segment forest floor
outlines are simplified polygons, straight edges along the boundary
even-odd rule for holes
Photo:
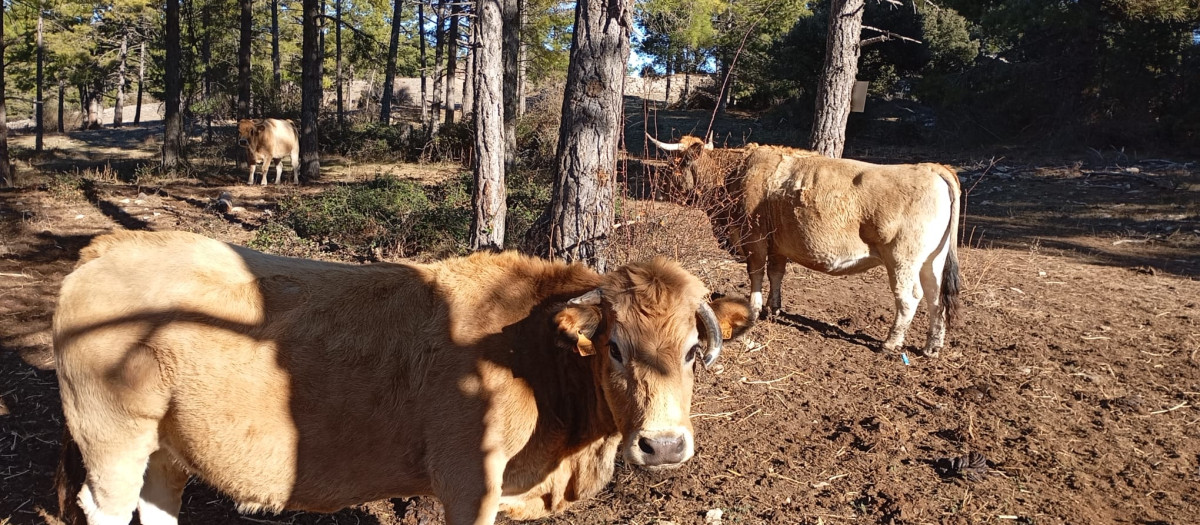
[[[924,309],[910,333],[909,366],[879,346],[894,313],[883,270],[838,278],[790,267],[784,283],[784,314],[758,325],[723,354],[721,374],[697,373],[692,415],[696,429],[696,457],[679,469],[657,475],[618,463],[615,480],[603,493],[541,523],[969,523],[1200,524],[1200,233],[1200,165],[1153,159],[1102,159],[1081,154],[1018,160],[984,152],[974,157],[940,159],[958,168],[966,195],[961,250],[964,314],[938,359],[915,356],[924,339]],[[232,242],[246,243],[283,196],[388,172],[431,183],[459,172],[455,166],[359,165],[335,159],[320,183],[304,186],[248,186],[219,147],[185,179],[116,176],[156,157],[156,128],[76,132],[60,138],[46,155],[23,163],[22,187],[0,193],[0,524],[53,523],[57,505],[53,486],[62,422],[48,329],[59,284],[91,237],[116,229],[191,230]],[[702,213],[669,203],[631,198],[621,210],[632,222],[619,233],[615,248],[626,260],[661,253],[679,260],[718,293],[747,294],[744,267],[719,247]],[[424,498],[374,502],[333,514],[237,515],[232,503],[193,480],[185,496],[181,523],[440,523],[436,504]],[[859,152],[875,161],[935,160],[936,153],[889,149],[886,154]],[[941,467],[969,453],[983,454],[985,466],[961,471]],[[240,212],[221,215],[210,204],[224,190],[232,193]],[[81,188],[61,182],[72,170],[89,170],[93,183]]]

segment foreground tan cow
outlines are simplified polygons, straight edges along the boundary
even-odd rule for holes
[[[259,162],[263,163],[263,172],[262,184],[266,186],[271,162],[277,158],[275,183],[280,184],[282,173],[282,158],[290,157],[294,183],[299,184],[298,170],[299,162],[299,141],[295,127],[291,121],[267,118],[259,120],[242,119],[238,122],[239,144],[247,149],[250,168],[248,184],[254,184],[255,171]]]
[[[618,452],[631,464],[657,469],[682,464],[694,454],[690,413],[694,360],[715,361],[723,343],[753,322],[746,301],[723,299],[708,304],[703,283],[674,263],[659,258],[599,275],[584,266],[553,263],[512,253],[482,253],[429,265],[385,264],[357,266],[271,256],[188,233],[126,233],[100,237],[83,251],[77,269],[64,280],[52,329],[67,433],[60,488],[64,512],[81,508],[89,524],[127,524],[136,507],[143,524],[175,523],[184,484],[191,473],[234,499],[244,511],[295,509],[329,511],[364,502],[403,495],[432,494],[444,502],[448,524],[492,524],[498,510],[520,519],[542,517],[598,492],[610,481]],[[87,480],[73,497],[70,457],[81,453]]]
[[[754,312],[763,307],[761,292],[764,270],[770,278],[769,308],[772,312],[781,309],[781,281],[789,260],[814,270],[836,275],[857,273],[882,264],[886,268],[898,312],[883,347],[889,350],[900,349],[920,299],[924,296],[931,319],[924,354],[934,356],[943,345],[946,325],[954,320],[958,306],[959,272],[956,254],[960,188],[957,174],[941,164],[885,165],[824,157],[814,152],[782,147],[752,145],[737,149],[716,148],[697,137],[686,136],[678,143],[663,143],[649,137],[661,149],[673,152],[671,176],[680,188],[698,198],[707,209],[717,231],[723,231],[746,257]]]

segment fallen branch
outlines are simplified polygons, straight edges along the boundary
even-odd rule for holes
[[[1169,408],[1161,410],[1150,412],[1149,415],[1161,414],[1177,410],[1183,408],[1189,407],[1189,402],[1185,401],[1179,404]]]

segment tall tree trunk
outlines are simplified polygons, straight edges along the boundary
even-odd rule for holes
[[[102,98],[104,90],[104,80],[101,76],[92,80],[91,86],[88,86],[84,92],[86,96],[84,102],[87,108],[86,113],[86,118],[83,128],[88,130],[99,129],[102,127]]]
[[[862,22],[865,0],[833,0],[830,7],[829,24],[827,35],[825,60],[818,87],[813,125],[809,141],[811,149],[830,157],[841,157],[844,147],[846,126],[850,111],[852,93],[858,67]]]
[[[429,123],[431,135],[436,135],[441,121],[443,98],[443,53],[446,46],[445,37],[445,0],[438,0],[436,11],[435,45],[433,76],[433,89],[431,107],[431,117]]]
[[[251,63],[252,41],[252,0],[239,0],[240,8],[240,32],[238,58],[238,84],[237,119],[250,118],[251,102]]]
[[[277,97],[281,89],[281,68],[279,42],[278,8],[279,0],[272,0],[271,9],[271,24],[272,61],[273,83],[274,91]]]
[[[167,0],[164,35],[165,41],[165,126],[162,161],[164,170],[173,170],[178,168],[183,154],[183,140],[182,117],[180,110],[180,101],[182,89],[180,31],[179,0]]]
[[[502,248],[505,240],[506,206],[504,151],[506,146],[502,138],[504,130],[503,113],[503,61],[501,53],[503,30],[501,0],[478,0],[476,22],[480,37],[475,51],[477,72],[475,79],[475,148],[473,210],[471,245],[473,249]]]
[[[666,79],[664,102],[664,106],[669,106],[670,101],[673,76],[673,60],[668,56],[665,67]]]
[[[335,27],[335,69],[336,105],[336,117],[339,126],[344,126],[344,100],[342,52],[342,40],[341,36],[342,22],[342,0],[335,0],[335,14],[336,18]]]
[[[143,89],[145,74],[146,45],[144,40],[140,43],[139,60],[138,87],[136,96],[135,113],[133,123],[136,124],[140,123],[143,95]],[[60,108],[60,122],[61,120],[61,106]]]
[[[456,81],[458,49],[459,26],[462,12],[461,2],[452,2],[451,7],[449,25],[449,29],[447,33],[447,62],[444,99],[445,103],[445,123],[452,124],[455,120],[454,116],[455,106],[453,99],[453,94]]]
[[[544,221],[548,226],[549,256],[570,261],[584,261],[603,273],[607,265],[604,249],[614,218],[613,198],[617,171],[616,159],[622,119],[622,96],[626,65],[630,51],[631,7],[629,0],[578,0],[568,73],[563,104],[558,148],[556,177],[551,200]],[[535,227],[534,232],[545,231]]]
[[[212,87],[213,72],[211,48],[212,37],[211,6],[201,6],[202,13],[201,20],[202,29],[201,52],[201,60],[203,67],[202,96],[207,102],[213,94]],[[205,125],[206,141],[211,144],[213,131],[213,112],[212,105],[208,105],[209,109],[205,111]],[[238,118],[246,118],[239,115]],[[237,165],[241,167],[240,161]]]
[[[35,153],[41,154],[44,148],[44,101],[43,91],[44,85],[44,55],[43,32],[43,7],[39,1],[37,6],[38,12],[36,44],[37,48],[36,55],[36,93],[35,116]]]
[[[380,123],[386,125],[390,124],[390,116],[396,70],[396,65],[401,25],[402,9],[402,0],[394,0],[394,5],[388,51],[383,89],[381,96]]]
[[[79,99],[81,120],[80,125],[80,130],[86,130],[90,119],[90,107],[86,84],[79,84],[77,88]]]
[[[57,129],[57,133],[63,133],[65,129],[64,118],[65,120],[65,81],[59,78],[58,83],[58,91],[57,96],[58,100]]]
[[[506,170],[511,170],[515,162],[517,148],[516,137],[516,130],[518,94],[519,60],[521,33],[520,0],[503,0],[503,70],[504,130],[503,137],[505,146],[504,150],[505,154],[504,160]]]
[[[323,54],[320,45],[320,31],[318,23],[322,13],[322,0],[303,0],[302,82],[301,130],[300,143],[301,166],[300,175],[306,182],[318,179],[320,168],[318,134],[318,115],[322,98]]]
[[[119,56],[117,76],[117,88],[114,108],[113,127],[121,127],[123,124],[123,110],[125,99],[126,66],[128,47],[127,49],[128,33],[122,34],[121,44],[119,50]]]
[[[424,28],[425,19],[424,12],[424,0],[418,0],[418,18],[417,31],[419,35],[420,77],[420,99],[421,119],[423,126],[428,123],[429,106],[427,96],[427,90],[428,68],[426,51],[427,43],[426,34]]]
[[[476,73],[475,61],[476,55],[474,47],[478,41],[478,21],[470,23],[468,35],[468,39],[464,56],[464,72],[462,86],[462,108],[464,116],[469,112],[474,112],[474,84]]]
[[[0,182],[6,187],[12,187],[15,182],[9,158],[8,142],[8,134],[5,97],[4,55],[5,45],[2,35],[4,35],[4,4],[0,1]]]
[[[526,110],[527,76],[527,44],[524,38],[519,38],[518,43],[518,57],[517,62],[516,117],[519,118],[525,114]],[[526,0],[517,0],[518,4],[520,23],[521,28],[526,27],[527,21],[527,15],[525,3]]]

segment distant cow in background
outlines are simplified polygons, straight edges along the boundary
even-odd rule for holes
[[[769,313],[781,309],[781,284],[788,260],[831,275],[855,274],[880,265],[886,268],[898,312],[883,347],[888,350],[900,349],[920,299],[925,298],[931,323],[924,353],[933,357],[944,343],[945,327],[953,321],[958,307],[959,273],[956,251],[960,186],[956,172],[940,164],[878,165],[859,161],[825,157],[816,152],[783,147],[751,145],[738,149],[717,148],[698,137],[684,136],[679,143],[664,143],[649,137],[659,148],[673,153],[670,176],[677,187],[701,202],[717,230],[746,257],[752,296],[752,310],[757,313],[764,306],[761,292],[764,270],[770,280]]]
[[[267,184],[268,171],[272,160],[277,159],[275,183],[280,184],[282,172],[282,159],[286,156],[290,157],[293,174],[294,183],[299,184],[298,170],[299,160],[298,134],[291,120],[269,119],[243,119],[238,122],[239,144],[247,149],[250,168],[248,184],[254,184],[254,176],[258,163],[263,162],[263,185]]]

